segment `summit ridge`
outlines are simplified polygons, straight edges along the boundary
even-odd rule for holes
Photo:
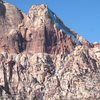
[[[20,10],[13,5],[5,2],[0,2],[0,100],[100,100],[100,43],[91,43],[82,37],[78,34],[72,31],[70,28],[66,27],[60,19],[54,12],[49,9],[47,5],[33,5],[29,10],[28,14],[25,14]]]

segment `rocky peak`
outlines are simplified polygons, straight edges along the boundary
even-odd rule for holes
[[[4,3],[0,3],[0,35],[6,34],[10,34],[8,33],[12,30],[10,29],[15,29],[19,26],[17,25],[20,24],[22,22],[23,16],[19,10],[14,6],[8,3],[2,2]]]
[[[26,38],[27,44],[26,46],[27,51],[31,52],[31,51],[36,53],[43,52],[49,53],[52,54],[65,53],[65,52],[69,53],[73,50],[76,45],[80,45],[85,44],[82,41],[78,40],[77,35],[64,25],[62,21],[46,6],[48,5],[33,5],[29,11],[28,15],[24,18],[23,23],[23,28],[24,26],[28,28],[27,32],[24,34],[26,34]],[[34,47],[32,47],[32,46],[28,48],[27,47],[29,44],[32,45],[36,46]],[[30,43],[27,41],[28,40],[30,40]]]
[[[37,27],[42,27],[40,26],[45,25],[45,22],[47,18],[46,18],[48,10],[48,7],[45,5],[33,5],[30,9],[28,14],[29,18],[33,21],[32,25],[33,23],[32,27],[36,28]]]
[[[1,13],[4,12],[2,9],[6,8],[5,9],[5,17],[1,17],[1,23],[0,27],[2,27],[1,30],[1,34],[5,34],[4,33],[9,34],[14,30],[17,32],[13,37],[10,34],[9,36],[10,40],[8,40],[6,35],[1,38],[5,38],[6,36],[6,41],[1,40],[1,49],[5,44],[7,47],[9,52],[11,52],[18,53],[23,52],[40,53],[58,54],[60,53],[62,54],[66,54],[66,55],[73,51],[76,46],[78,45],[87,44],[85,45],[89,44],[89,42],[82,38],[80,40],[80,36],[75,33],[65,26],[61,20],[46,6],[48,5],[33,5],[30,9],[28,15],[23,14],[22,12],[15,7],[7,3],[3,3],[1,4],[5,7],[4,8],[0,9]],[[17,34],[18,38],[19,39],[13,39],[11,38],[16,38],[16,34]],[[14,43],[9,46],[8,44],[12,42],[12,43]],[[10,24],[7,24],[8,23]]]
[[[0,100],[7,100],[11,99],[12,100],[67,100],[99,100],[100,98],[100,43],[91,44],[86,40],[82,37],[77,34],[64,25],[62,21],[57,17],[55,13],[50,10],[46,5],[33,5],[29,11],[27,15],[21,12],[19,9],[12,5],[4,2],[0,2]]]

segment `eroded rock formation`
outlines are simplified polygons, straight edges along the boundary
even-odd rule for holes
[[[23,13],[13,6],[7,3],[2,3],[1,6],[2,4],[5,8],[5,18],[3,14],[4,11],[1,10],[1,14],[2,14],[0,19],[6,21],[4,22],[8,25],[5,25],[2,21],[0,26],[3,27],[0,33],[4,35],[3,36],[1,35],[1,48],[5,49],[9,52],[19,53],[24,51],[28,52],[37,53],[42,53],[57,54],[61,53],[63,54],[68,53],[68,54],[78,45],[87,44],[85,45],[90,45],[88,41],[85,40],[65,26],[64,25],[60,19],[45,5],[34,6],[33,5],[29,11],[28,15],[23,14]],[[10,9],[7,11],[8,7]],[[3,32],[3,28],[5,28],[4,30]],[[9,19],[9,20],[7,20],[5,19]],[[10,17],[10,19],[9,18],[7,17]],[[10,15],[7,15],[8,14]],[[17,24],[14,24],[15,23]]]
[[[86,40],[65,26],[59,18],[45,5],[36,5],[32,6],[27,15],[23,14],[20,10],[10,4],[0,1],[0,75],[0,99],[23,100],[99,100],[100,98],[100,44],[94,44],[90,43]]]

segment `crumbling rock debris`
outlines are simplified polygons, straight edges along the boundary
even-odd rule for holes
[[[99,100],[100,98],[100,43],[94,44],[90,43],[86,40],[65,26],[61,20],[45,5],[33,5],[29,11],[27,15],[23,13],[16,7],[10,4],[0,1],[0,100]]]
[[[41,99],[46,100],[71,100],[71,99],[75,100],[82,99],[80,100],[86,99],[86,100],[90,99],[94,99],[96,100],[100,99],[100,82],[99,84],[100,78],[100,61],[94,52],[96,52],[95,47],[93,48],[88,48],[88,46],[77,46],[73,52],[68,55],[65,59],[60,55],[57,56],[45,53],[27,54],[24,53],[20,54],[15,54],[9,55],[7,52],[5,57],[5,52],[0,55],[1,64],[0,71],[1,74],[0,79],[0,87],[1,94],[5,99],[5,95],[10,95],[10,98],[16,98],[14,99],[19,100],[18,98],[22,99],[20,100],[25,100],[29,99],[30,100],[34,98],[34,99],[41,100]]]

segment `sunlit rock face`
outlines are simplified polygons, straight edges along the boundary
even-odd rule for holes
[[[100,56],[96,55],[100,55],[100,51],[97,52],[97,48],[98,49],[100,50],[100,48],[94,47],[95,48],[90,48],[87,46],[77,46],[74,51],[67,56],[55,55],[51,55],[46,53],[24,54],[26,53],[16,54],[4,53],[0,54],[0,63],[1,61],[0,71],[1,75],[0,76],[0,88],[2,92],[1,93],[2,98],[14,98],[17,100],[21,99],[22,100],[30,100],[34,99],[41,100],[67,100],[65,99],[71,100],[71,99],[75,100],[86,99],[86,100],[91,99],[98,100],[100,97],[100,60]]]
[[[89,45],[89,42],[87,41],[65,26],[61,20],[45,5],[36,5],[32,6],[27,15],[24,14],[19,10],[15,7],[7,3],[1,3],[2,6],[0,7],[2,8],[0,12],[1,12],[1,16],[0,20],[5,22],[1,22],[1,34],[3,35],[1,38],[1,51],[6,48],[9,52],[19,53],[22,52],[26,51],[32,53],[42,53],[57,54],[61,53],[62,54],[66,54],[66,55],[73,51],[76,46],[84,44]],[[5,39],[2,39],[3,38]]]
[[[28,17],[30,18],[28,18],[26,17],[24,21],[23,20],[25,26],[29,28],[28,29],[29,31],[26,33],[27,37],[26,35],[26,40],[28,40],[27,45],[27,46],[32,44],[34,47],[31,46],[30,48],[25,47],[31,52],[32,51],[37,53],[42,52],[44,52],[52,54],[65,53],[65,52],[68,53],[72,51],[76,45],[80,45],[81,43],[77,38],[75,34],[72,32],[66,27],[64,25],[56,15],[45,5],[35,5],[34,7],[33,5],[29,11]],[[30,34],[30,30],[32,32]]]
[[[94,44],[90,43],[82,37],[65,26],[61,20],[45,5],[33,5],[30,9],[27,15],[23,13],[16,7],[10,4],[0,1],[0,99],[9,100],[99,100],[100,98],[100,44],[98,43]]]

